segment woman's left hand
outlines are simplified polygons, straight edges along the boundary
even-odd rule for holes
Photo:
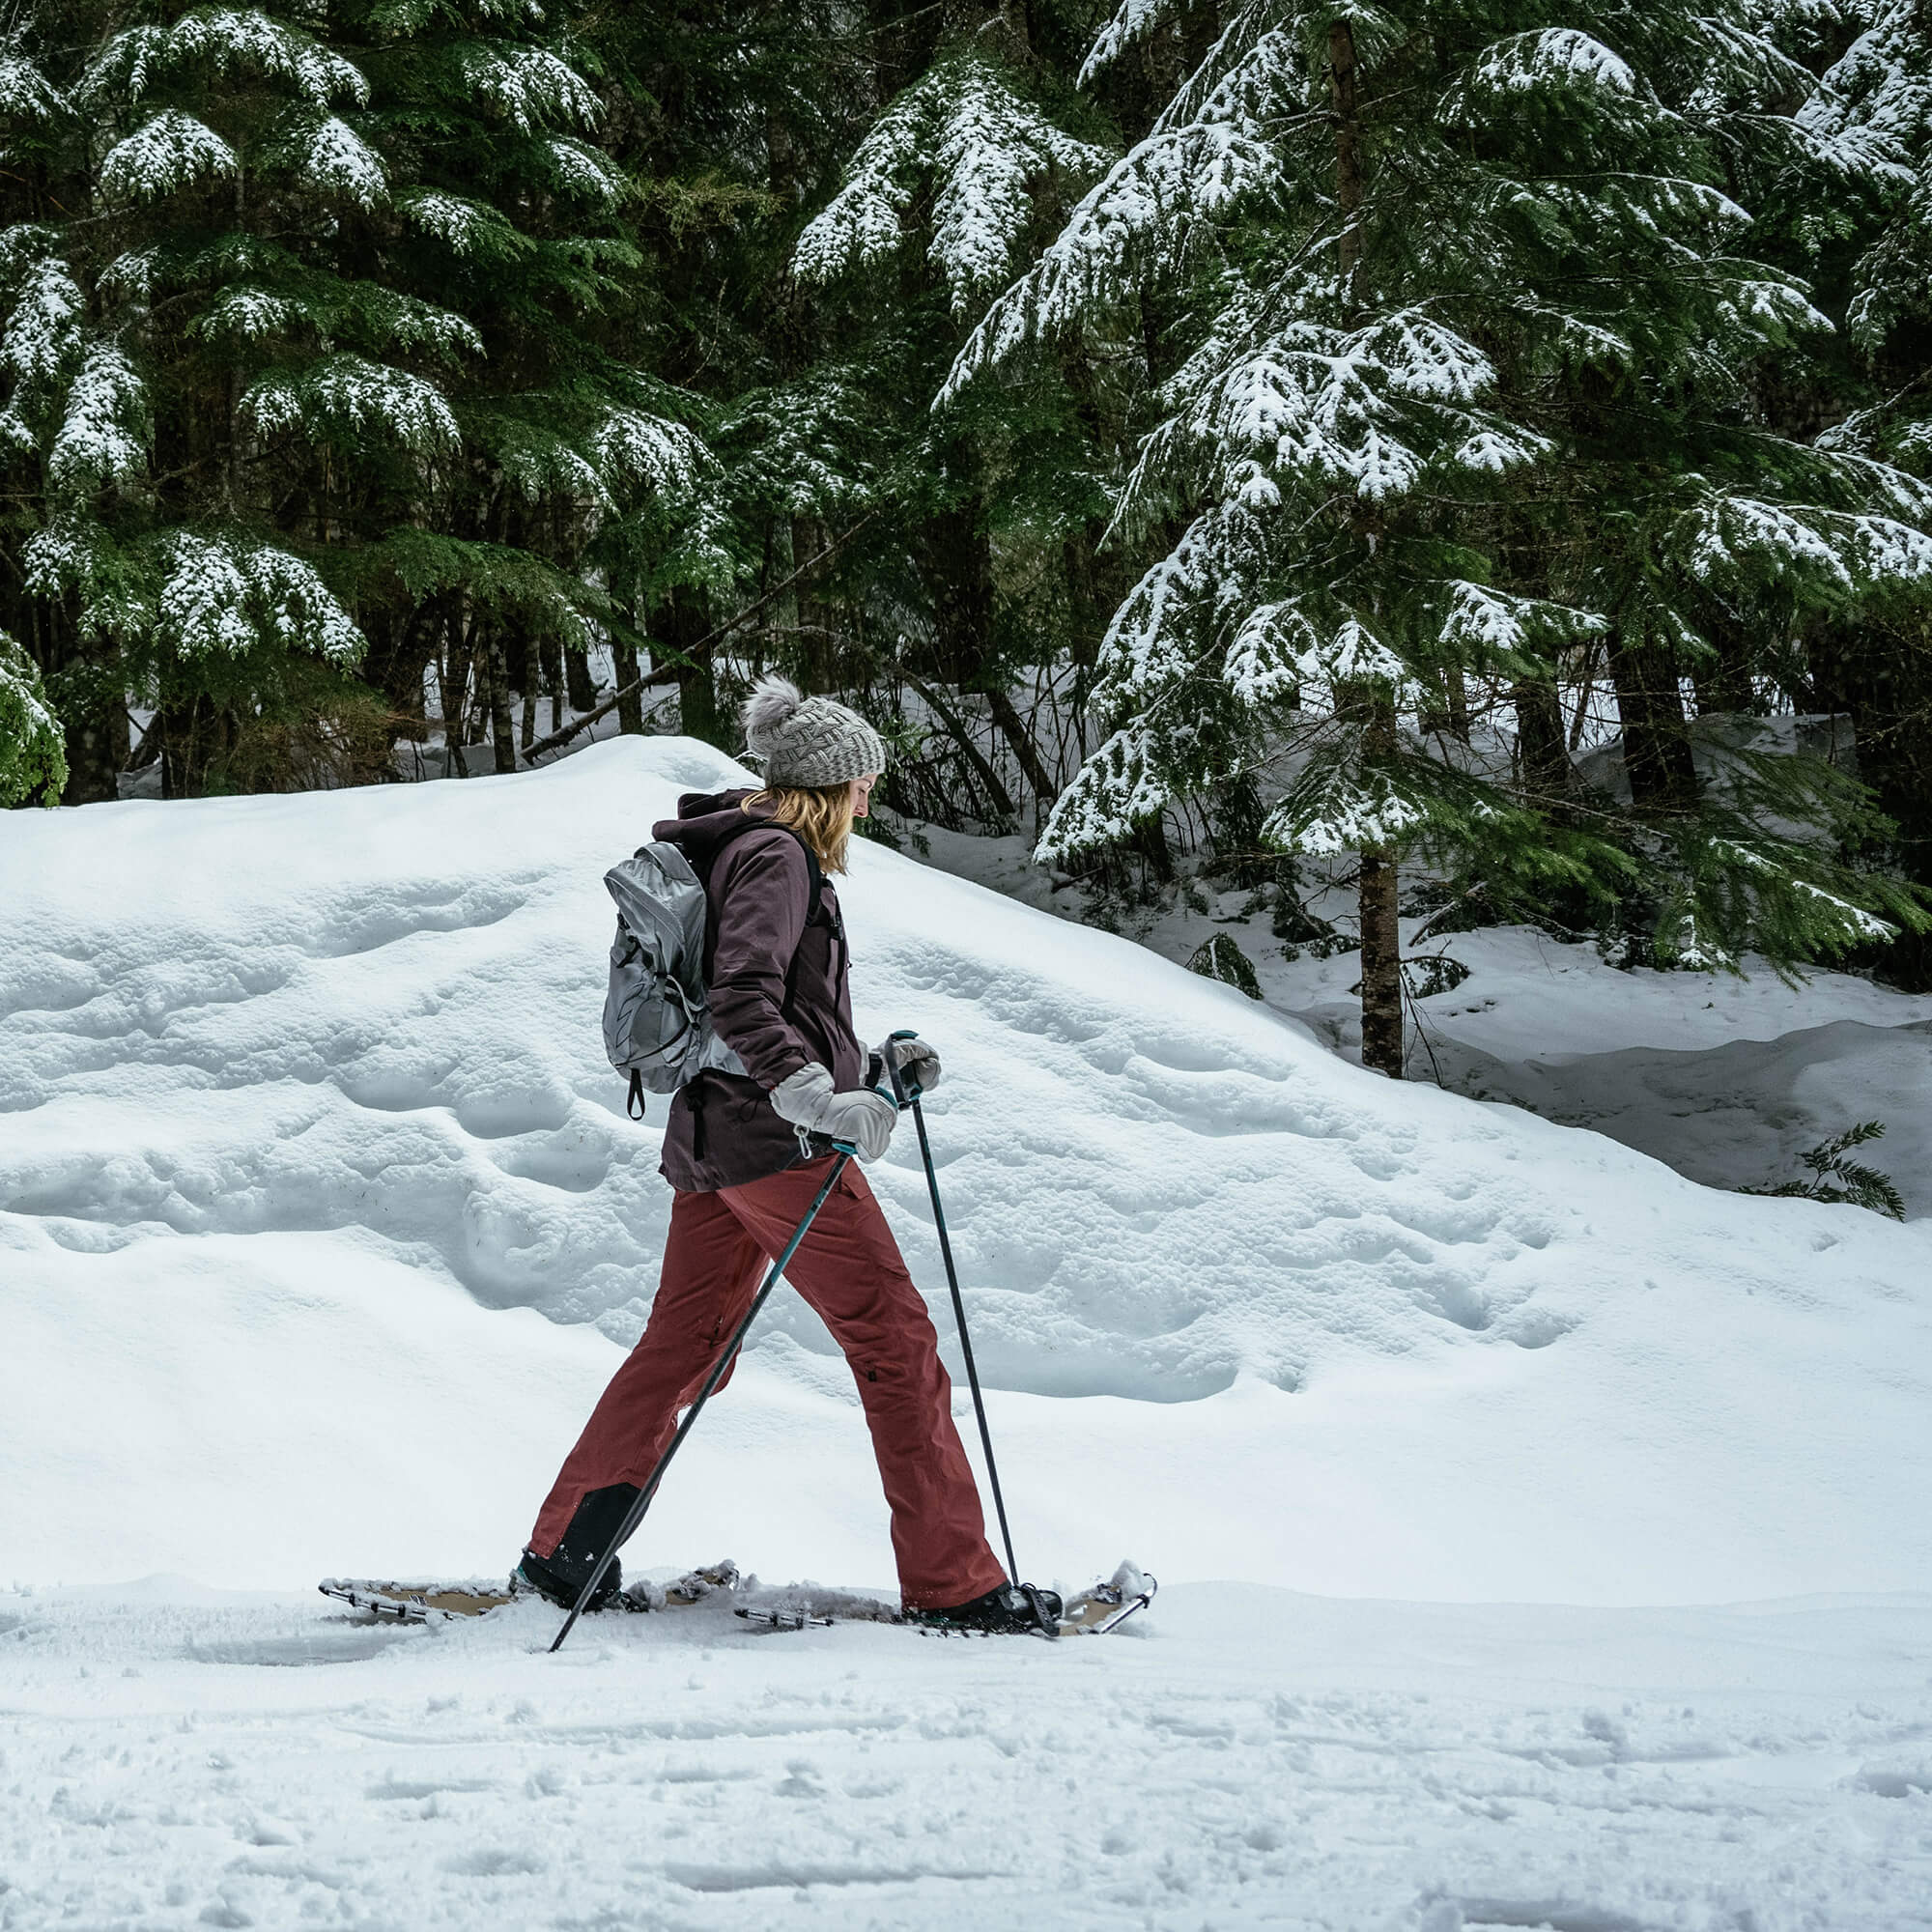
[[[890,1084],[894,1067],[898,1070],[900,1088],[908,1097],[929,1093],[938,1085],[942,1069],[938,1053],[929,1043],[916,1037],[889,1038],[874,1049],[880,1061],[882,1080]]]

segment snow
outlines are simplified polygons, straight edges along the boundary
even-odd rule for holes
[[[1410,1076],[1606,1134],[1709,1185],[1735,1189],[1804,1178],[1797,1156],[1859,1121],[1878,1119],[1888,1126],[1867,1163],[1890,1174],[1904,1194],[1909,1220],[1932,1214],[1932,996],[1903,994],[1856,975],[1821,969],[1789,985],[1761,957],[1746,956],[1744,974],[1618,967],[1588,943],[1563,943],[1534,928],[1499,926],[1429,935],[1423,915],[1401,919],[1405,958],[1444,955],[1468,970],[1467,980],[1410,1005],[1407,1054]],[[1359,953],[1296,948],[1292,961],[1246,892],[1208,892],[1200,910],[1172,902],[1132,923],[1133,935],[1170,960],[1185,961],[1216,931],[1232,935],[1252,963],[1268,1008],[1305,1024],[1332,1050],[1359,1059]],[[1079,913],[1078,898],[1029,859],[1023,838],[970,838],[920,827],[932,863],[1065,918]],[[1830,753],[1828,719],[1768,720],[1779,748]],[[1352,896],[1308,880],[1309,908],[1352,932]],[[1620,772],[1613,746],[1594,759],[1594,778],[1614,787]]]
[[[703,1609],[590,1623],[553,1660],[547,1610],[406,1634],[343,1619],[311,1589],[323,1574],[492,1573],[508,1565],[558,1457],[643,1316],[668,1208],[652,1128],[628,1122],[596,1026],[611,915],[599,877],[685,789],[739,775],[693,740],[618,739],[532,775],[358,791],[9,814],[0,859],[0,1566],[2,1926],[482,1922],[970,1926],[1049,1899],[1053,1923],[1381,1927],[1901,1928],[1921,1921],[1932,1768],[1928,1224],[1710,1191],[1606,1139],[1347,1065],[1306,1026],[1150,953],[868,843],[844,886],[862,1033],[917,1024],[947,1059],[928,1116],[1023,1565],[1037,1579],[1077,1585],[1132,1554],[1164,1584],[1139,1634],[1059,1645],[945,1640],[867,1625],[769,1637]],[[886,1523],[850,1379],[814,1319],[782,1293],[628,1555],[657,1576],[729,1554],[766,1577],[890,1589]],[[1652,980],[1682,1003],[1675,1046],[1897,1022],[1896,996],[1840,980],[1692,1009],[1696,975],[1622,976],[1565,947],[1585,983],[1547,999],[1605,1052],[1644,1030]],[[952,1333],[915,1147],[905,1139],[870,1174],[946,1337]],[[1528,1005],[1469,1015],[1470,1039],[1520,1050],[1549,1034]],[[1470,1005],[1517,940],[1480,933],[1448,942],[1475,970],[1442,1007]],[[1301,989],[1339,1000],[1355,964],[1337,954]],[[1259,961],[1272,996],[1317,962]]]
[[[1248,1585],[1168,1586],[1142,1639],[971,1642],[859,1624],[771,1637],[706,1607],[586,1624],[555,1659],[542,1654],[556,1619],[534,1606],[436,1631],[371,1628],[304,1602],[220,1595],[163,1577],[122,1590],[0,1595],[9,1804],[0,1812],[0,1926],[494,1925],[893,1928],[961,1932],[990,1924],[1448,1932],[1484,1927],[1885,1932],[1922,1924],[1932,1769],[1931,1598],[1643,1612],[1332,1602]]]

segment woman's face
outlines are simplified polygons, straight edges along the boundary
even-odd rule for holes
[[[869,795],[878,776],[876,773],[863,776],[850,781],[850,795],[854,818],[867,817]]]

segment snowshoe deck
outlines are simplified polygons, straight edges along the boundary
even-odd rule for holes
[[[484,1615],[511,1602],[541,1598],[529,1584],[513,1576],[505,1586],[477,1580],[407,1582],[326,1577],[318,1586],[321,1593],[384,1621],[422,1624]],[[737,1586],[737,1566],[727,1561],[687,1574],[664,1586],[641,1581],[627,1586],[604,1608],[637,1613],[690,1606]]]
[[[1107,1581],[1096,1584],[1065,1601],[1058,1623],[1061,1636],[1108,1634],[1151,1604],[1158,1587],[1156,1578],[1129,1562],[1123,1562]]]
[[[727,1561],[687,1573],[664,1586],[641,1580],[628,1585],[604,1610],[638,1613],[686,1607],[726,1598],[739,1618],[761,1630],[792,1632],[858,1621],[896,1624],[906,1621],[896,1605],[860,1594],[807,1586],[763,1587]],[[479,1579],[464,1581],[326,1578],[318,1585],[321,1593],[377,1620],[424,1625],[484,1615],[509,1603],[538,1598],[532,1587],[513,1577],[505,1586]],[[1061,1636],[1109,1634],[1151,1603],[1157,1587],[1154,1577],[1124,1562],[1112,1577],[1067,1599],[1058,1622]]]

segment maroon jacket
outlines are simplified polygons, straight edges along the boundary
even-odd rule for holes
[[[795,1127],[772,1110],[769,1092],[810,1061],[829,1066],[836,1091],[864,1086],[867,1056],[853,1032],[847,982],[848,955],[836,893],[823,882],[816,913],[810,913],[814,866],[798,837],[739,809],[750,792],[740,789],[715,795],[689,794],[679,800],[679,816],[654,826],[653,837],[678,845],[707,887],[706,978],[714,1031],[743,1061],[749,1077],[707,1071],[679,1090],[672,1101],[660,1169],[679,1190],[706,1192],[770,1176],[807,1159]]]

